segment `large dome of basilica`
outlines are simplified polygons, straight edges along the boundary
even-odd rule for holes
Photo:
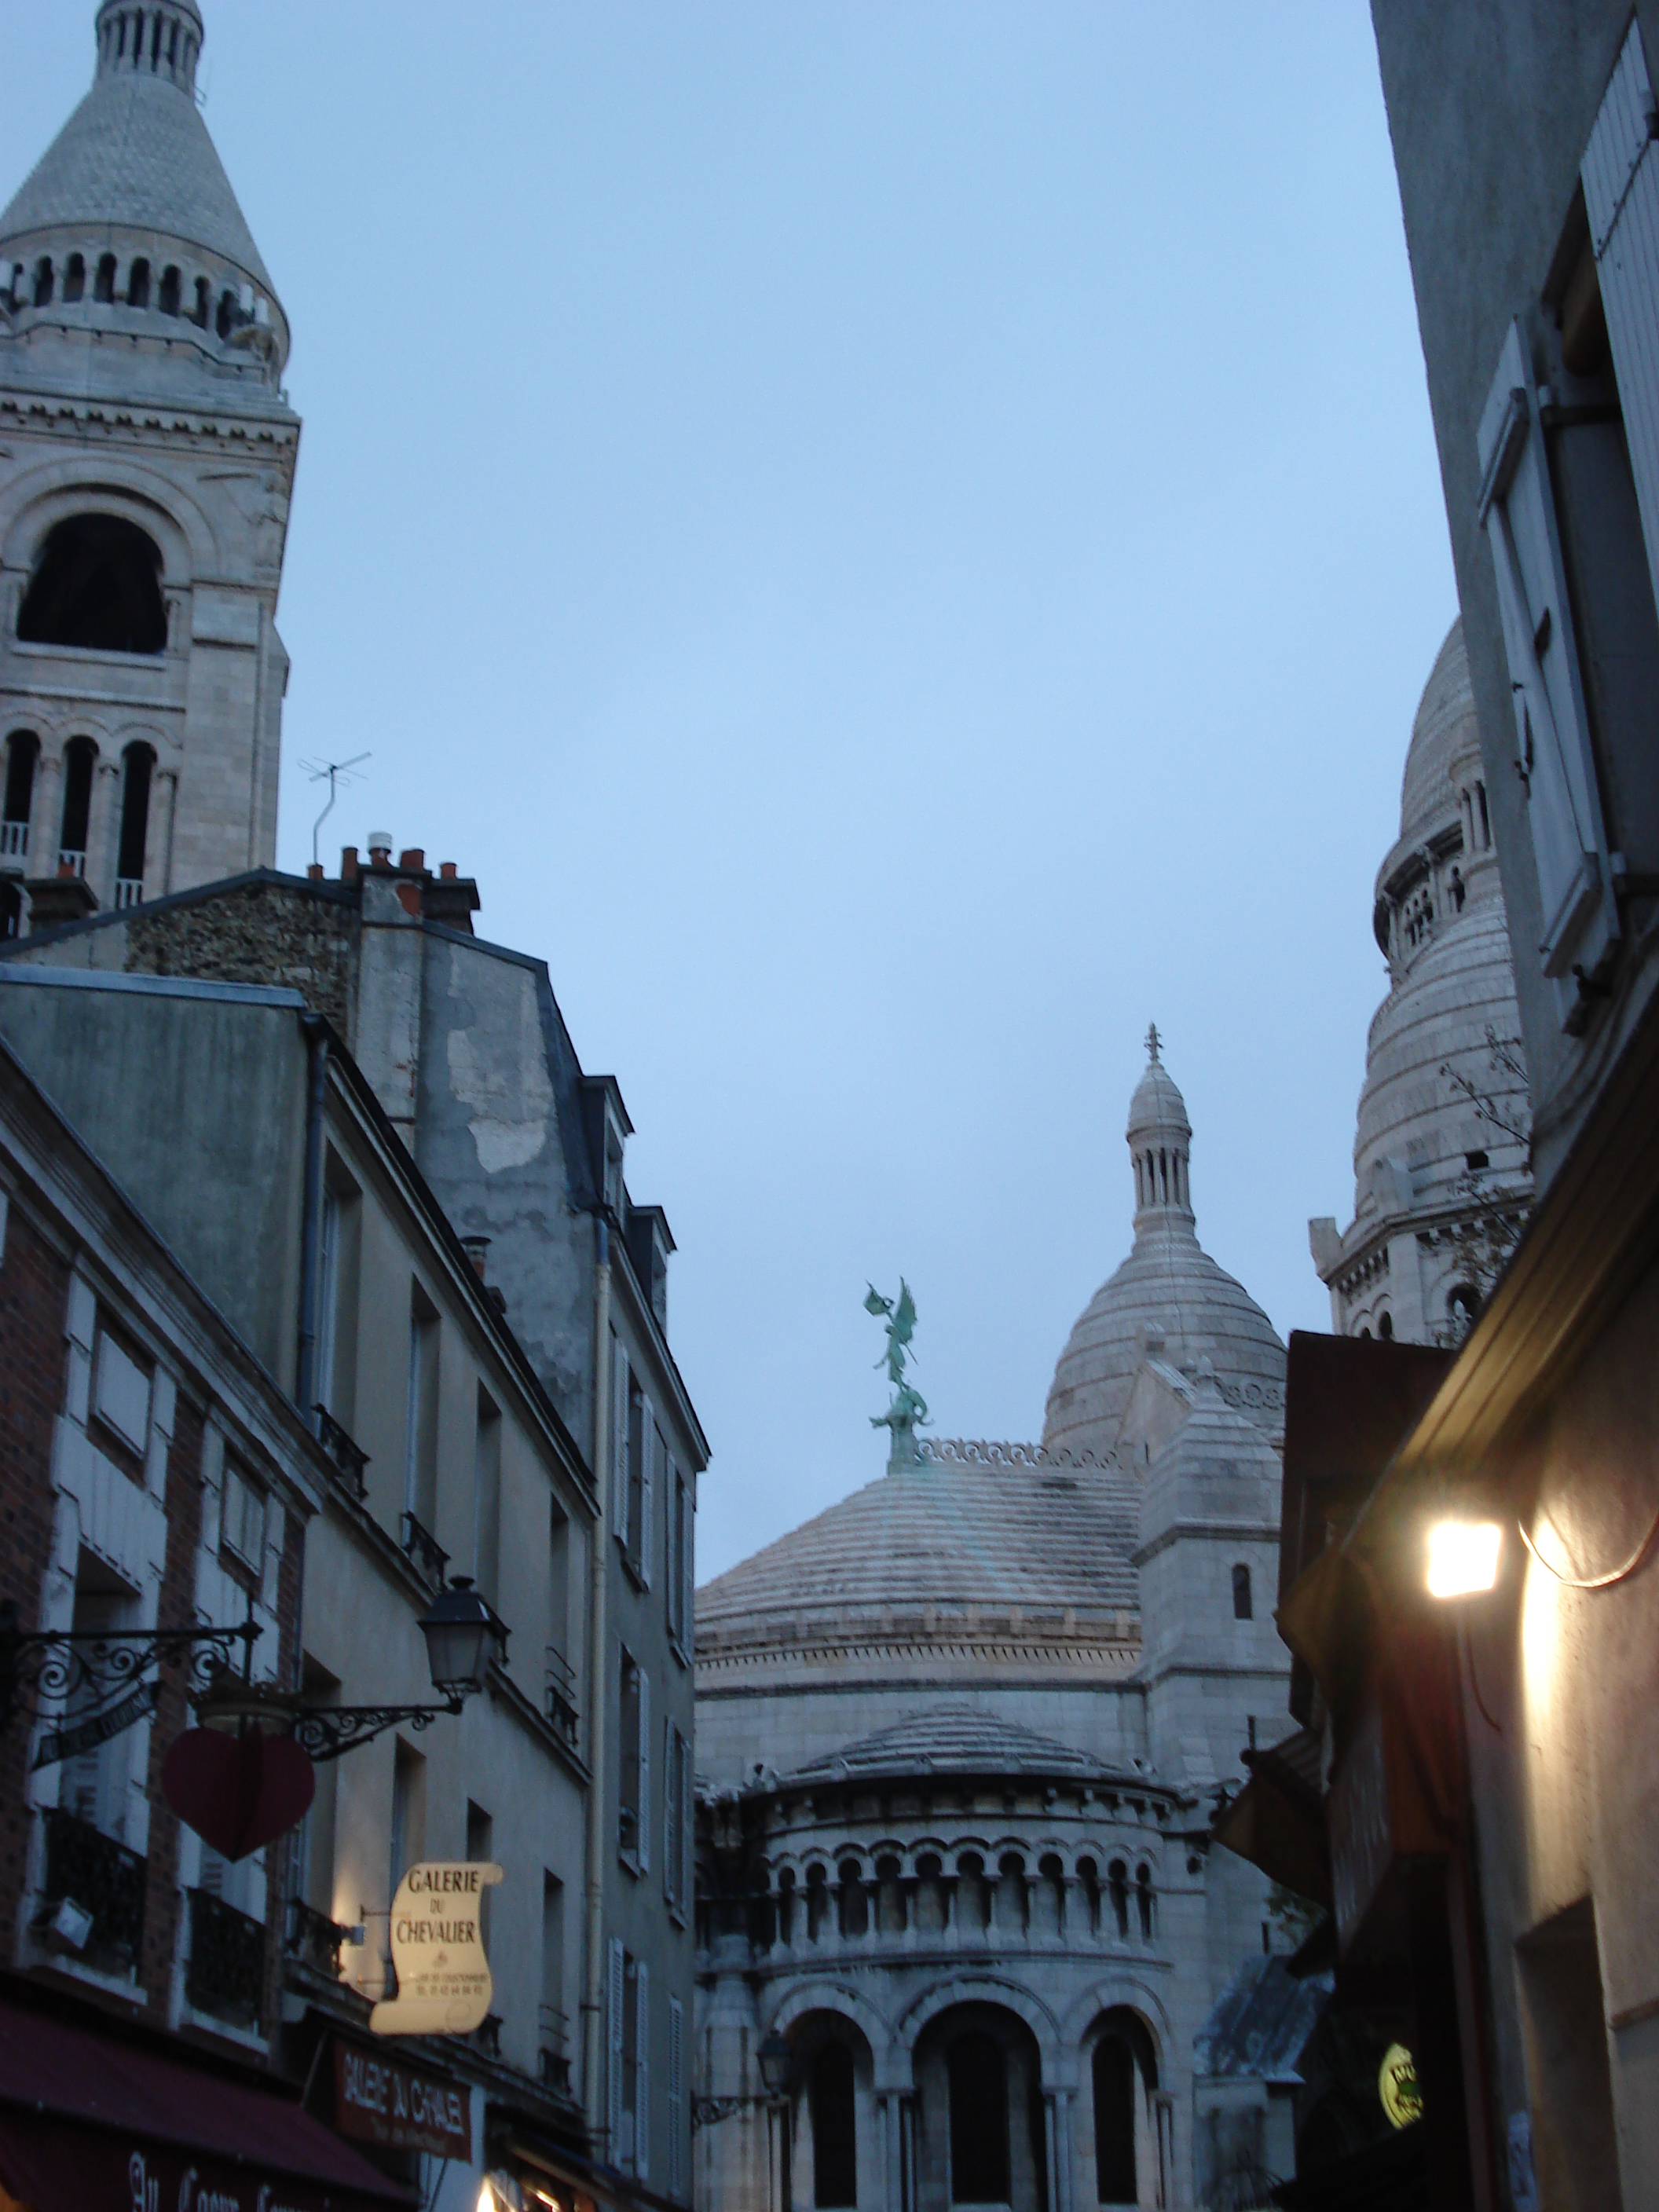
[[[1115,1447],[1137,1370],[1149,1352],[1190,1378],[1207,1357],[1224,1397],[1272,1432],[1281,1424],[1285,1352],[1267,1316],[1238,1283],[1205,1253],[1197,1239],[1188,1179],[1191,1128],[1182,1094],[1162,1062],[1155,1028],[1149,1037],[1149,1063],[1132,1098],[1127,1130],[1135,1186],[1133,1250],[1080,1316],[1057,1364],[1048,1401],[1042,1443],[1048,1455],[1079,1461],[1104,1461]]]

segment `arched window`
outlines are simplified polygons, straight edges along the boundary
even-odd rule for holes
[[[190,318],[199,328],[205,330],[209,322],[211,307],[211,295],[210,284],[206,277],[198,277],[195,285],[195,306]]]
[[[155,756],[149,745],[136,742],[125,751],[121,815],[118,854],[116,900],[118,906],[139,902],[143,897],[150,789]]]
[[[90,738],[80,737],[71,739],[64,749],[62,823],[60,838],[60,862],[72,866],[78,875],[85,872],[93,778],[98,748]]]
[[[170,264],[164,270],[160,289],[158,303],[161,313],[177,317],[180,310],[181,275],[177,265]]]
[[[96,303],[112,304],[117,267],[115,254],[106,252],[99,260],[94,277],[94,296]]]
[[[228,338],[234,325],[236,304],[234,293],[228,288],[222,292],[218,306],[216,325],[216,333],[222,341]]]
[[[18,637],[26,641],[134,653],[161,653],[167,644],[167,614],[160,582],[161,553],[149,534],[119,516],[87,513],[56,524],[47,538],[19,614]]]
[[[844,2044],[830,2040],[822,2045],[812,2062],[808,2081],[808,2100],[812,2139],[814,2204],[818,2212],[857,2206],[854,2072],[853,2053]]]
[[[861,1937],[869,1931],[869,1900],[858,1862],[849,1859],[839,1868],[839,1929],[843,1940]]]
[[[147,309],[149,304],[150,265],[147,258],[141,257],[132,262],[129,274],[127,300],[129,305],[137,309]]]
[[[1475,1287],[1466,1283],[1453,1286],[1447,1297],[1447,1310],[1454,1340],[1460,1343],[1468,1336],[1480,1312],[1480,1300]]]
[[[63,296],[66,303],[78,302],[83,297],[85,284],[85,261],[79,252],[70,254],[65,268]]]
[[[1112,1863],[1109,1870],[1109,1888],[1118,1936],[1127,1938],[1129,1932],[1127,1870],[1124,1862],[1118,1860]]]
[[[1144,1940],[1150,1941],[1153,1934],[1154,1903],[1150,1868],[1143,1863],[1137,1870],[1136,1885],[1140,1933]]]
[[[1385,1310],[1379,1316],[1377,1325],[1377,1335],[1385,1341],[1392,1340],[1394,1334],[1394,1328],[1391,1315]]]
[[[1127,2042],[1116,2034],[1106,2034],[1096,2044],[1091,2067],[1097,2198],[1103,2205],[1133,2205],[1138,2202],[1134,2142],[1135,2073],[1133,2056]]]
[[[27,856],[27,835],[39,747],[37,737],[27,730],[13,730],[7,741],[3,809],[3,817],[0,819],[0,857],[21,859]]]
[[[1005,2204],[1010,2203],[1009,2104],[1006,2059],[1001,2047],[990,2034],[977,2030],[957,2038],[947,2049],[951,2197],[952,2203]]]
[[[1231,1569],[1231,1580],[1234,1616],[1237,1620],[1250,1620],[1253,1617],[1253,1607],[1250,1571],[1248,1565],[1237,1564]]]
[[[33,305],[38,309],[51,303],[53,292],[53,265],[50,257],[40,257],[36,264],[33,290]]]

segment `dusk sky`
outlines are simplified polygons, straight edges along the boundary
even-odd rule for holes
[[[657,4],[205,0],[204,113],[294,329],[288,392],[305,422],[278,625],[290,653],[278,860],[302,869],[321,801],[303,763],[373,754],[322,832],[328,869],[374,826],[479,878],[481,934],[543,956],[584,1067],[616,1073],[635,1123],[629,1185],[671,1220],[671,1339],[713,1447],[697,1535],[703,1579],[882,1471],[880,1333],[861,1301],[908,1277],[920,1310],[917,1382],[944,1436],[1036,1438],[1052,1367],[1080,1310],[1128,1249],[1132,1189],[1122,1122],[1153,1018],[1191,1114],[1199,1236],[1286,1331],[1330,1319],[1307,1249],[1310,1214],[1352,1215],[1353,1112],[1384,969],[1369,928],[1374,872],[1394,837],[1411,716],[1456,601],[1369,10],[1343,4]],[[9,10],[0,198],[9,197],[91,81],[93,0]]]

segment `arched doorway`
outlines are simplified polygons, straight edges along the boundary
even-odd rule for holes
[[[793,2060],[786,2203],[796,2212],[854,2212],[858,2205],[874,2206],[880,2199],[872,2051],[864,2034],[852,2020],[839,2013],[823,2010],[807,2013],[793,2021],[787,2033]]]
[[[1109,2208],[1131,2207],[1155,2200],[1162,2157],[1154,2108],[1158,2077],[1156,2046],[1143,2019],[1127,2007],[1113,2007],[1101,2013],[1091,2025],[1083,2047],[1085,2095],[1079,2101],[1079,2181],[1082,2201]]]
[[[970,2002],[951,2008],[929,2022],[917,2040],[915,2061],[917,2100],[915,2142],[918,2212],[961,2212],[962,2207],[1007,2207],[1010,2212],[1048,2212],[1048,2150],[1039,2049],[1030,2029],[1016,2014],[994,2002]]]
[[[22,641],[128,653],[160,654],[166,648],[167,622],[161,582],[161,553],[155,540],[131,521],[112,514],[88,513],[72,516],[55,525],[46,538],[20,611],[17,635]]]

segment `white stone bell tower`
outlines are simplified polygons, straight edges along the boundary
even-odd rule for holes
[[[94,83],[0,217],[0,735],[6,756],[0,805],[0,932],[45,926],[97,907],[131,904],[274,860],[282,707],[289,661],[274,624],[301,426],[280,385],[290,340],[285,316],[194,100],[203,24],[195,0],[105,1],[96,12]]]

